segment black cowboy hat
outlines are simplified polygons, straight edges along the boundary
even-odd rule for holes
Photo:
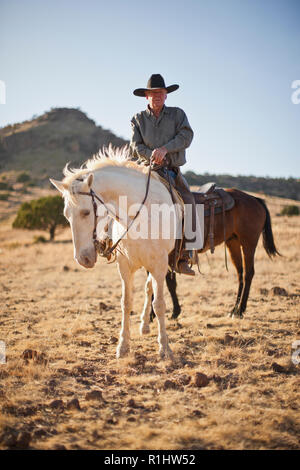
[[[165,82],[163,78],[160,74],[152,74],[147,83],[147,88],[139,88],[134,90],[133,93],[134,95],[142,97],[145,97],[145,93],[148,91],[159,89],[166,89],[167,93],[171,93],[179,88],[179,85],[176,84],[166,87]]]

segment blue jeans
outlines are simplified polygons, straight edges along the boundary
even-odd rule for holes
[[[160,171],[160,172],[164,174],[161,176],[164,176],[168,181],[168,175],[170,176],[171,182],[175,187],[175,180],[177,176],[176,172],[174,170],[165,168],[161,168]]]

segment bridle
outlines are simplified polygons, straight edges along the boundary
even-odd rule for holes
[[[120,242],[125,236],[128,232],[130,228],[140,213],[143,206],[147,198],[149,191],[151,172],[153,168],[152,162],[150,161],[147,177],[146,190],[144,198],[137,212],[124,231],[117,241],[109,248],[105,244],[100,242],[97,238],[97,206],[96,199],[104,206],[108,214],[110,214],[112,218],[117,220],[119,222],[121,221],[118,215],[113,212],[105,203],[94,191],[91,187],[89,192],[78,191],[77,194],[89,196],[91,197],[92,201],[94,216],[94,224],[93,233],[92,237],[95,250],[99,255],[106,257],[109,259],[111,254],[114,252]],[[78,178],[77,180],[83,182],[83,179]]]

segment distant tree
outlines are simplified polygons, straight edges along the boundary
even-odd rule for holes
[[[19,174],[16,180],[16,182],[20,183],[25,182],[26,182],[30,181],[31,177],[30,176],[27,172],[23,172]]]
[[[27,202],[22,204],[13,223],[13,228],[22,228],[32,230],[47,230],[50,234],[50,241],[54,240],[55,231],[58,226],[66,226],[68,223],[63,214],[64,203],[62,197],[58,195],[59,196],[53,196],[45,197]]]

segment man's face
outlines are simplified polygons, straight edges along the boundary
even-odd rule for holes
[[[167,91],[164,89],[159,89],[157,90],[147,91],[145,95],[150,107],[154,112],[156,111],[160,111],[164,105],[165,101],[167,97]]]

